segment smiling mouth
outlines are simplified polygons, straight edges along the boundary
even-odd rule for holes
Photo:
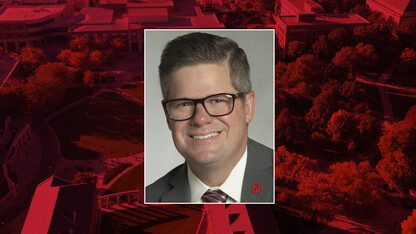
[[[215,133],[211,133],[206,135],[200,136],[195,136],[197,135],[190,136],[194,139],[205,139],[209,138],[214,137],[220,134],[220,132],[213,132]]]

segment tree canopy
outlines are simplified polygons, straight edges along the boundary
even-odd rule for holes
[[[412,215],[408,216],[406,220],[404,220],[401,224],[402,230],[402,234],[412,234],[416,233],[416,209],[413,209]]]
[[[378,145],[383,158],[377,163],[377,168],[380,174],[390,187],[404,194],[408,194],[411,189],[415,191],[416,187],[416,125],[406,123],[405,120],[401,122],[395,123],[390,127],[389,131],[385,132],[381,138]]]

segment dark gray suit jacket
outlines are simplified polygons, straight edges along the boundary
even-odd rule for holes
[[[273,202],[274,189],[273,166],[274,155],[271,149],[253,140],[248,139],[247,150],[247,163],[244,175],[241,199],[241,202]],[[184,163],[175,168],[152,184],[146,187],[146,202],[161,202],[165,203],[186,202],[190,202],[190,191],[187,174],[187,165]]]

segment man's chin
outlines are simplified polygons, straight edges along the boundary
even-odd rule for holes
[[[191,157],[188,157],[187,161],[192,161],[192,164],[202,166],[207,166],[215,164],[219,159],[220,158],[218,154],[219,153],[208,152],[210,153],[204,152],[206,153],[198,153]]]

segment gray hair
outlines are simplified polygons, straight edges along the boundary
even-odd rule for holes
[[[247,93],[251,91],[252,87],[250,79],[249,70],[250,70],[246,55],[243,49],[240,48],[236,42],[228,38],[205,33],[196,32],[177,37],[167,43],[162,53],[159,68],[159,72],[160,84],[164,100],[168,99],[169,89],[169,75],[178,70],[186,66],[196,65],[204,63],[215,64],[228,64],[230,71],[230,77],[232,85],[237,91]]]

